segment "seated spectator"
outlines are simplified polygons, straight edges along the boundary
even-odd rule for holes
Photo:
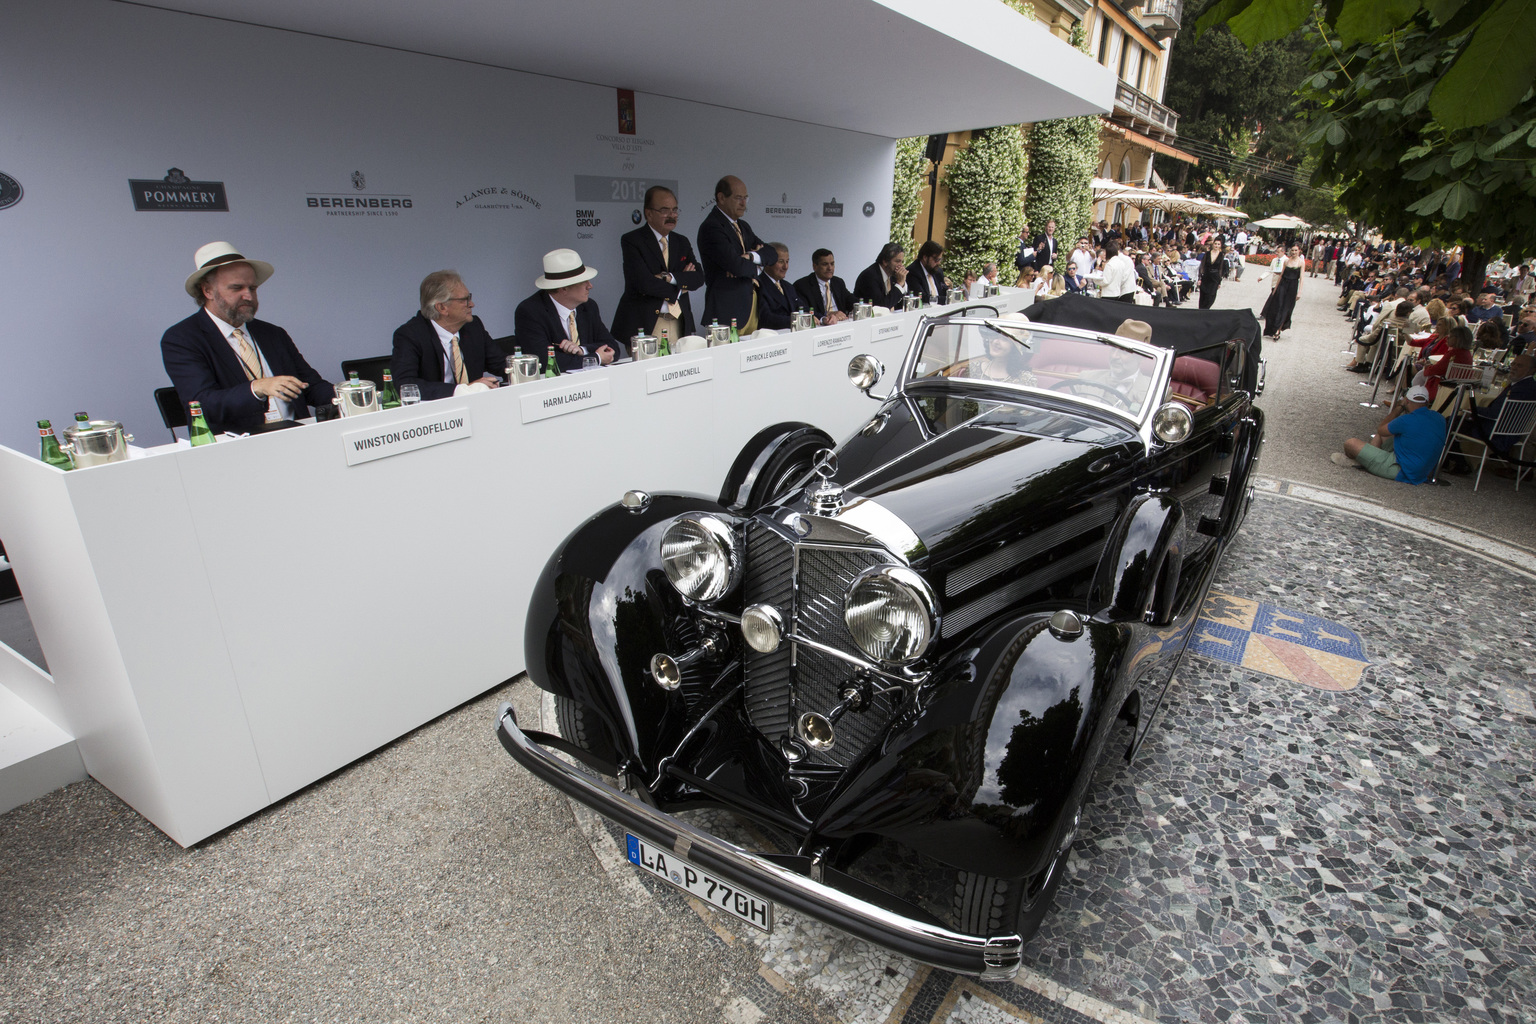
[[[1510,382],[1488,405],[1477,410],[1477,425],[1484,436],[1493,427],[1507,399],[1521,401],[1536,400],[1536,377],[1532,376],[1536,368],[1536,356],[1531,353],[1521,353],[1510,363]],[[1461,442],[1454,442],[1446,460],[1443,471],[1456,475],[1468,473],[1471,469],[1461,449]],[[1507,454],[1520,440],[1514,437],[1500,437],[1491,446],[1496,453]],[[1505,477],[1513,476],[1514,470],[1506,465],[1495,465],[1491,470],[1497,475]],[[1478,431],[1463,429],[1468,433],[1477,433]]]
[[[1350,437],[1345,443],[1345,451],[1332,453],[1330,458],[1336,465],[1362,468],[1381,478],[1412,484],[1421,484],[1427,481],[1435,469],[1446,437],[1447,425],[1443,417],[1428,407],[1429,393],[1423,386],[1416,386],[1409,389],[1403,401],[1392,408],[1368,441]]]
[[[1466,313],[1468,325],[1477,330],[1483,323],[1494,324],[1500,343],[1490,347],[1505,347],[1503,343],[1504,339],[1503,309],[1495,302],[1496,296],[1493,292],[1483,291],[1477,297],[1474,304]]]
[[[1352,362],[1345,367],[1347,371],[1361,373],[1369,372],[1375,355],[1375,347],[1385,336],[1387,331],[1395,328],[1399,333],[1400,339],[1404,339],[1411,333],[1408,316],[1412,308],[1410,301],[1404,300],[1399,302],[1389,315],[1378,317],[1372,330],[1360,340],[1356,347],[1356,352]]]
[[[1089,285],[1088,279],[1079,273],[1076,265],[1071,265],[1063,279],[1066,291],[1075,294],[1085,292]]]
[[[1037,279],[1036,300],[1042,300],[1054,297],[1061,294],[1065,291],[1065,287],[1061,279],[1057,276],[1053,265],[1047,264],[1039,270]]]
[[[1468,329],[1459,325],[1453,325],[1444,338],[1445,349],[1444,353],[1431,358],[1422,372],[1414,378],[1413,384],[1426,387],[1432,406],[1438,396],[1440,383],[1451,365],[1472,365],[1474,360],[1471,349],[1472,335]]]
[[[1503,331],[1502,319],[1498,321],[1484,321],[1476,326],[1473,348],[1477,350],[1490,351],[1506,347],[1506,341]]]
[[[1536,305],[1527,305],[1522,310],[1516,326],[1517,334],[1509,341],[1508,349],[1510,356],[1517,356],[1528,350],[1536,354],[1536,348],[1531,348],[1531,343],[1536,340]]]

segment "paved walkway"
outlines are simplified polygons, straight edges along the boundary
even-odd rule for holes
[[[1304,284],[1296,331],[1270,350],[1268,484],[1224,565],[1163,713],[1137,762],[1101,768],[1067,880],[1015,983],[984,984],[919,967],[782,912],[772,937],[738,929],[626,864],[613,830],[517,768],[491,736],[495,704],[510,698],[525,722],[541,715],[542,696],[525,681],[484,696],[191,850],[182,850],[91,780],[0,816],[0,1022],[105,1021],[897,1022],[1263,1021],[1271,1023],[1522,1020],[1536,1002],[1536,862],[1529,834],[1536,812],[1530,551],[1485,544],[1477,530],[1529,543],[1529,521],[1508,481],[1417,490],[1334,467],[1325,459],[1338,431],[1369,431],[1354,377],[1335,370],[1346,329],[1323,289]],[[1250,267],[1248,281],[1223,288],[1227,303],[1262,299]],[[1472,531],[1441,526],[1466,514]]]

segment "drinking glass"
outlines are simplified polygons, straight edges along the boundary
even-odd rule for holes
[[[402,406],[409,406],[417,404],[421,401],[421,396],[419,386],[412,384],[405,384],[400,387],[400,399]]]
[[[581,369],[584,371],[595,369],[600,365],[600,361],[597,356],[588,354],[583,357]]]

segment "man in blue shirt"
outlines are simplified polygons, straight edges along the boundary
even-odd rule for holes
[[[1425,483],[1434,471],[1445,441],[1447,425],[1443,416],[1428,407],[1429,393],[1422,385],[1408,389],[1404,402],[1394,406],[1368,441],[1350,437],[1345,443],[1345,451],[1332,453],[1331,461],[1340,466],[1358,466],[1382,478],[1413,484]]]

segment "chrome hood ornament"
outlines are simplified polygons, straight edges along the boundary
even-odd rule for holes
[[[837,469],[836,453],[831,448],[820,451],[813,469],[817,476],[816,480],[808,485],[805,493],[808,509],[813,515],[830,516],[838,512],[843,502],[843,488],[830,480]]]

